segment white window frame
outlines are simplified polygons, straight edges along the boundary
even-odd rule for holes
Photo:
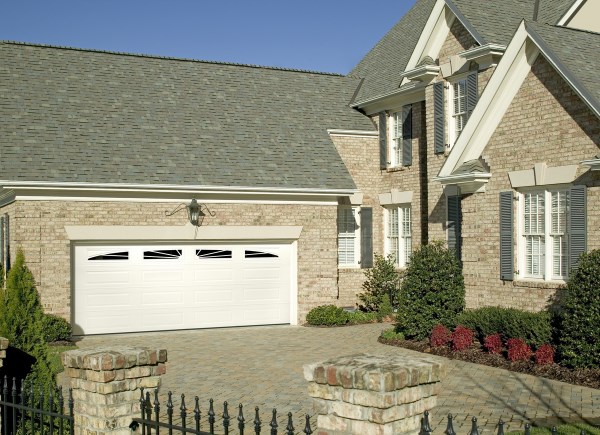
[[[570,203],[570,186],[560,186],[556,186],[533,189],[526,189],[518,193],[517,237],[518,255],[518,279],[527,280],[550,281],[564,283],[568,278],[568,252],[569,248],[568,219]],[[530,215],[529,236],[526,231],[526,196],[535,194],[541,196],[543,203],[543,216],[542,225],[536,225]],[[540,253],[538,270],[528,270],[527,263],[527,257],[528,237],[538,237],[537,248],[543,247]],[[561,214],[557,212],[553,199],[558,199],[557,195],[565,195],[564,209]],[[557,239],[562,247],[560,254],[558,273],[555,271]]]
[[[338,249],[337,253],[338,263],[338,267],[345,268],[360,267],[361,248],[360,239],[360,206],[338,206],[337,215],[337,229]],[[342,231],[342,229],[348,230],[348,228],[342,228],[348,223],[342,215],[352,211],[355,223],[353,231]],[[352,260],[349,262],[347,253],[351,251],[343,248],[346,244],[341,241],[350,240],[354,238],[354,243],[351,244],[353,248],[352,256]]]
[[[467,78],[468,74],[462,75],[449,81],[448,80],[447,95],[448,93],[447,104],[447,112],[449,115],[447,118],[448,144],[450,148],[453,146],[462,132],[466,123],[467,109]],[[463,86],[464,93],[461,97],[464,104],[463,110],[457,113],[455,110],[456,105],[455,104],[456,94],[455,85]],[[457,117],[460,117],[463,126],[459,129],[457,126]]]
[[[384,210],[384,251],[386,256],[390,255],[394,256],[396,267],[403,268],[407,266],[412,252],[412,212],[410,204],[396,204],[394,205],[386,206]],[[397,222],[392,222],[393,215],[397,216]]]

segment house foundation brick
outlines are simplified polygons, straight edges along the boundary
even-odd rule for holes
[[[167,349],[156,349],[125,347],[115,347],[67,351],[62,354],[62,361],[73,391],[75,432],[92,435],[111,434],[109,435],[131,434],[129,426],[133,418],[140,416],[140,398],[142,389],[157,389],[160,384],[160,376],[166,372]]]
[[[317,416],[317,434],[323,435],[354,434],[415,434],[419,432],[421,415],[436,406],[437,396],[441,390],[441,381],[445,375],[445,367],[440,363],[428,358],[417,358],[406,356],[376,356],[360,354],[341,357],[322,362],[304,365],[304,376],[308,383],[308,393],[313,398],[314,406],[313,410]]]

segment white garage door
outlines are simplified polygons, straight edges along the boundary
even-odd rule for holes
[[[291,260],[289,244],[230,244],[188,244],[75,246],[74,333],[87,334],[185,329],[197,328],[290,323]]]

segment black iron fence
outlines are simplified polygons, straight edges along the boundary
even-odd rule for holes
[[[429,422],[429,412],[425,410],[424,415],[421,419],[420,430],[418,435],[430,435],[433,431]],[[447,417],[447,423],[446,428],[443,433],[446,435],[457,435],[454,429],[453,417],[450,413]],[[467,435],[481,435],[477,424],[477,418],[472,416],[471,423],[471,428]],[[505,435],[504,428],[505,423],[500,419],[497,425],[497,430],[496,435]],[[531,435],[531,425],[527,422],[524,426],[524,435]],[[555,425],[550,429],[551,435],[558,435],[558,431]],[[586,435],[585,431],[581,429],[580,435]]]
[[[12,382],[4,375],[4,380],[0,395],[0,405],[1,431],[2,435],[31,434],[40,434],[57,435],[74,434],[73,401],[71,389],[67,401],[67,410],[65,410],[65,402],[61,388],[56,394],[52,393],[46,394],[42,391],[35,392],[33,385],[26,388],[25,381],[21,380],[19,388],[16,378],[12,378]]]
[[[219,419],[224,435],[229,435],[236,428],[239,435],[246,433],[278,435],[293,435],[297,433],[293,421],[292,412],[288,413],[286,418],[278,423],[278,416],[276,408],[271,411],[269,421],[262,421],[259,408],[255,407],[252,421],[248,421],[244,415],[243,404],[237,406],[237,415],[231,416],[229,412],[229,406],[227,402],[223,402],[223,411],[218,415],[215,411],[215,405],[212,398],[208,403],[208,410],[203,414],[201,410],[198,395],[194,399],[194,409],[187,409],[185,401],[185,395],[181,394],[181,404],[176,412],[172,392],[169,392],[166,407],[166,421],[160,421],[165,417],[161,410],[161,405],[158,398],[158,390],[154,390],[153,398],[148,391],[142,390],[140,400],[140,418],[134,418],[129,428],[135,431],[140,430],[142,435],[149,435],[163,433],[173,434],[171,433],[201,435],[216,435],[215,429]],[[306,414],[302,433],[309,435],[313,433],[309,415]]]

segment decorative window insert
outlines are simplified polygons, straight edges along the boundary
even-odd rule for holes
[[[392,255],[395,260],[395,264],[399,267],[405,267],[409,262],[412,251],[412,235],[411,206],[394,206],[386,207],[386,238],[385,236],[386,243],[385,250],[387,255]]]
[[[103,261],[110,260],[108,261],[117,260],[125,260],[129,259],[129,252],[127,251],[121,251],[117,252],[113,252],[102,254],[92,256],[87,259],[90,261]]]
[[[245,258],[278,258],[278,255],[271,253],[262,251],[246,250],[245,251]]]
[[[144,251],[143,258],[146,259],[176,259],[180,258],[182,254],[182,250],[158,250],[154,251]]]
[[[522,193],[522,230],[521,267],[523,271],[522,276],[526,278],[553,280],[562,280],[568,278],[568,266],[569,238],[567,221],[570,207],[570,194],[569,190],[545,190]]]
[[[232,259],[232,250],[207,249],[196,249],[196,256],[200,259]]]
[[[338,214],[337,222],[338,234],[338,266],[358,266],[360,255],[360,240],[358,232],[359,225],[358,220],[359,212],[359,207],[338,207]]]

